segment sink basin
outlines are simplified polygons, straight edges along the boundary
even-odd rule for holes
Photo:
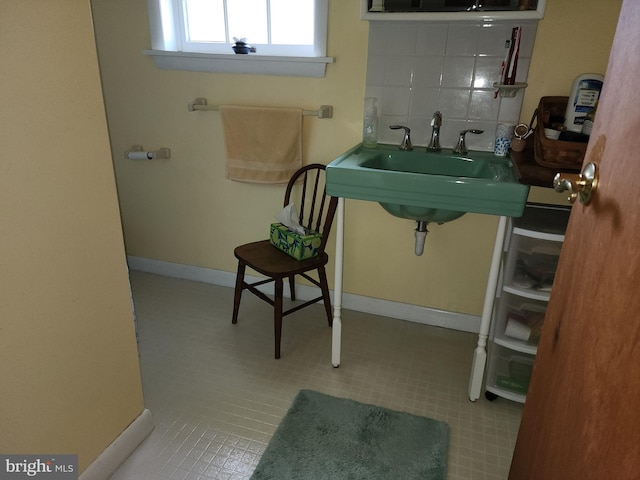
[[[487,162],[478,161],[467,157],[457,157],[441,153],[413,151],[388,151],[381,149],[379,154],[371,156],[362,162],[361,167],[410,173],[451,176],[456,177],[485,178],[490,178],[492,173]]]
[[[327,192],[334,196],[379,202],[385,210],[394,216],[422,221],[442,223],[457,219],[468,212],[517,217],[522,215],[530,187],[519,183],[510,159],[506,157],[495,157],[491,152],[471,152],[464,156],[455,156],[446,151],[437,153],[429,152],[423,147],[417,147],[412,151],[400,151],[397,146],[380,144],[375,148],[366,148],[359,144],[338,157],[327,166]]]

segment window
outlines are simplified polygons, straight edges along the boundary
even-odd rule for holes
[[[152,44],[152,50],[144,52],[153,56],[159,68],[173,68],[190,70],[316,76],[324,76],[325,64],[334,62],[332,58],[325,57],[328,7],[328,0],[148,0]],[[248,55],[235,55],[231,48],[235,38],[246,38],[247,43],[256,48],[256,52]]]

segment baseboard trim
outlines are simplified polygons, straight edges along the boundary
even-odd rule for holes
[[[100,455],[79,477],[79,480],[108,480],[151,432],[154,428],[152,415],[149,409],[145,409]]]
[[[479,333],[480,317],[478,316],[448,311],[354,294],[343,293],[343,308],[368,313],[434,326],[474,333]],[[129,269],[133,270],[224,286],[233,288],[235,284],[235,273],[200,267],[174,263],[134,256],[127,256]],[[318,296],[318,290],[314,287],[303,285],[296,285],[296,296],[302,300],[310,299]],[[245,276],[248,282],[257,281],[258,277]],[[273,294],[272,288],[264,287],[265,294]]]

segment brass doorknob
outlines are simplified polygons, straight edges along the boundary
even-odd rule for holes
[[[590,200],[592,195],[597,188],[598,176],[597,165],[592,162],[588,162],[583,168],[582,172],[578,174],[564,173],[557,173],[554,178],[554,189],[558,192],[568,191],[569,195],[568,199],[570,203],[574,203],[577,197],[582,204],[587,204]]]

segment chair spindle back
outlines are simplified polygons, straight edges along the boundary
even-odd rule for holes
[[[337,204],[337,198],[326,195],[326,184],[325,165],[315,163],[304,166],[292,177],[287,185],[284,202],[284,207],[290,203],[295,184],[301,182],[301,189],[299,202],[295,202],[299,213],[299,224],[308,229],[314,230],[322,235],[322,242],[319,250],[323,252],[330,232]]]

